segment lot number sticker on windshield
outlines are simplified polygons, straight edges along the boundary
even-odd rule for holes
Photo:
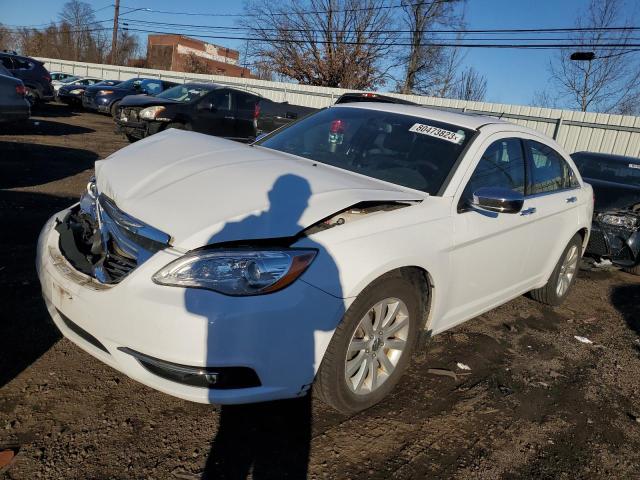
[[[415,123],[409,130],[409,131],[426,135],[445,140],[454,143],[461,144],[466,136],[462,133],[458,133],[450,131],[436,127],[423,124]]]

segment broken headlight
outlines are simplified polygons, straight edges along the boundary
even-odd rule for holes
[[[271,293],[289,285],[303,273],[316,256],[316,251],[307,249],[267,249],[261,250],[235,249],[204,250],[188,254],[170,263],[153,276],[153,281],[161,285],[200,288],[211,290],[228,295],[243,296]]]
[[[141,110],[139,115],[141,119],[151,120],[158,119],[158,115],[162,113],[166,108],[163,106],[153,106],[151,107],[145,108]]]
[[[631,215],[604,214],[603,214],[598,215],[598,220],[603,223],[608,225],[621,227],[629,229],[637,228],[638,224],[638,217]]]

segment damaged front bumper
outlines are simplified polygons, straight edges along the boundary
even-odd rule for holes
[[[153,274],[184,254],[169,245],[154,252],[116,281],[99,281],[94,266],[105,258],[104,252],[91,251],[91,246],[99,245],[101,241],[85,232],[79,235],[77,228],[69,219],[77,215],[81,208],[79,204],[53,216],[44,227],[38,241],[37,268],[46,305],[55,324],[67,338],[98,359],[145,385],[183,399],[204,403],[248,403],[294,397],[303,394],[312,382],[333,332],[345,309],[344,302],[302,281],[295,282],[285,289],[271,294],[251,297],[232,297],[205,290],[161,286],[152,281]],[[77,250],[75,259],[68,253],[71,242]],[[80,260],[83,255],[87,262],[83,272]]]
[[[596,216],[593,221],[589,242],[586,250],[585,255],[600,259],[607,259],[618,266],[626,268],[632,268],[640,263],[640,227],[632,228],[610,225],[599,221]]]

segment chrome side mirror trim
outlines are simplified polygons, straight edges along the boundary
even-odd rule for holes
[[[498,213],[509,213],[514,214],[520,212],[524,203],[524,194],[509,189],[498,187],[483,187],[474,191],[471,206],[478,209]]]

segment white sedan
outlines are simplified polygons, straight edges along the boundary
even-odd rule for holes
[[[251,145],[172,129],[133,144],[96,163],[96,175],[78,204],[55,215],[45,226],[39,239],[37,264],[44,297],[54,322],[66,337],[97,358],[146,385],[178,397],[203,403],[247,403],[305,395],[312,385],[322,399],[344,413],[362,410],[381,400],[399,380],[421,335],[435,335],[526,293],[540,302],[557,305],[567,297],[588,239],[593,207],[592,188],[583,182],[570,157],[554,141],[537,132],[490,117],[453,113],[406,105],[363,103],[329,107],[275,132]]]

